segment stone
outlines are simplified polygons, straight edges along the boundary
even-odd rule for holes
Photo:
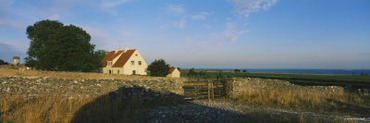
[[[52,78],[42,77],[44,78],[36,77],[0,77],[0,84],[1,82],[0,94],[9,93],[16,90],[16,94],[33,96],[32,95],[58,94],[62,94],[68,98],[70,96],[77,97],[74,95],[79,95],[82,97],[95,96],[99,96],[107,92],[114,91],[121,87],[127,87],[140,86],[146,89],[142,89],[140,93],[144,95],[153,91],[159,92],[162,94],[175,93],[173,94],[183,95],[184,91],[182,87],[183,83],[182,81],[174,81],[167,79],[162,79],[162,78],[150,80],[134,80],[102,79],[76,79]],[[180,86],[170,86],[170,83],[173,83]]]

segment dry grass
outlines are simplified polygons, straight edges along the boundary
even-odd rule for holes
[[[159,78],[165,79],[165,77],[159,77],[141,76],[137,76],[119,75],[115,75],[99,73],[95,73],[77,72],[69,72],[49,71],[45,71],[31,70],[27,70],[23,68],[16,69],[12,69],[0,68],[0,77],[12,77],[16,76],[21,77],[39,77],[58,78],[73,79],[77,78],[92,79],[111,79],[130,80],[148,80],[161,79]]]
[[[276,88],[274,89],[266,90],[259,92],[245,91],[245,93],[236,100],[240,103],[255,104],[260,105],[281,108],[286,108],[298,110],[303,111],[309,111],[330,112],[334,112],[368,114],[370,113],[370,99],[366,96],[360,96],[357,94],[345,92],[339,92],[325,93],[317,91],[310,91],[306,89],[299,90],[297,89],[282,89]]]
[[[132,90],[135,90],[131,94],[119,92],[118,95],[112,97],[110,93],[98,97],[82,98],[68,98],[57,95],[51,96],[47,95],[31,97],[20,95],[12,95],[8,94],[0,97],[0,122],[16,122],[14,123],[23,122],[28,123],[51,122],[126,122],[139,121],[141,120],[146,121],[142,117],[147,109],[159,106],[173,105],[175,104],[182,103],[183,99],[178,96],[174,96],[170,97],[160,96],[150,101],[146,99],[149,97],[144,97],[138,91],[142,89],[134,88],[124,88],[125,92]]]
[[[90,102],[94,98],[78,98],[74,99],[62,98],[56,95],[54,96],[44,96],[30,97],[18,95],[19,96],[10,95],[6,95],[0,98],[0,110],[1,114],[0,118],[0,122],[24,122],[28,123],[47,122],[69,122],[72,117],[73,117],[75,112],[81,107],[86,104]]]

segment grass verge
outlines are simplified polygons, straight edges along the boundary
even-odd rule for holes
[[[316,91],[312,91],[292,89],[284,89],[274,88],[276,89],[265,90],[258,93],[246,90],[243,95],[235,99],[239,103],[245,104],[260,105],[270,107],[286,109],[293,109],[299,111],[304,111],[317,112],[328,113],[336,115],[337,113],[343,115],[348,115],[362,117],[367,116],[365,117],[370,117],[370,100],[369,96],[361,96],[357,94],[344,92],[324,93]]]

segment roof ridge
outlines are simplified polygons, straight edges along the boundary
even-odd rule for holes
[[[114,54],[110,56],[107,60],[107,61],[111,61],[122,53],[123,53],[123,51],[119,51],[116,53],[113,52],[115,51],[112,51]]]
[[[136,50],[137,49],[131,49],[133,50],[128,50],[121,55],[119,59],[118,57],[118,59],[114,64],[112,67],[121,67],[125,65],[129,59],[133,54]]]
[[[169,71],[169,74],[171,74],[178,68],[175,67],[171,67]]]

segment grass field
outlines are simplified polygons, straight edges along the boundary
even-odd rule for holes
[[[341,83],[361,83],[369,85],[370,83],[370,76],[364,76],[344,75],[339,75],[319,74],[295,74],[275,73],[264,73],[244,72],[229,72],[209,71],[203,71],[203,73],[202,74],[208,77],[215,78],[217,78],[217,76],[221,76],[221,78],[242,77],[258,78],[275,79],[279,79],[296,81],[303,82],[322,82]],[[181,76],[186,77],[184,76],[188,76],[188,70],[182,70]],[[198,73],[200,72],[202,71],[198,71]]]

